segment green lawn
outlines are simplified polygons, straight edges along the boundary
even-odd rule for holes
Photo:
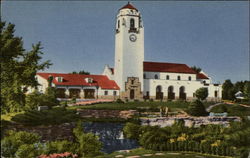
[[[142,112],[145,111],[159,111],[161,106],[165,107],[169,107],[172,111],[176,111],[183,110],[187,109],[189,103],[187,102],[181,101],[163,102],[157,101],[153,101],[155,102],[136,102],[118,103],[106,103],[90,105],[82,106],[78,106],[68,107],[68,109],[75,109],[79,108],[83,109],[87,109],[106,110],[137,110]]]
[[[113,158],[118,155],[123,155],[124,157],[131,156],[140,156],[142,158],[226,158],[226,157],[220,156],[207,155],[198,153],[188,152],[166,152],[158,151],[146,150],[142,148],[137,148],[139,149],[135,149],[128,153],[122,153],[116,152],[109,154],[101,156],[96,157],[99,158]],[[150,156],[148,156],[144,154],[153,154]],[[227,157],[227,158],[231,158],[229,157]],[[160,153],[162,154],[159,154]]]
[[[73,122],[79,119],[79,117],[80,116],[76,115],[76,111],[71,109],[67,109],[60,107],[55,107],[49,110],[39,111],[32,110],[34,111],[29,111],[12,116],[11,121],[25,125],[35,126],[38,125],[46,125],[59,124],[67,122]]]
[[[244,107],[237,104],[222,104],[217,106],[216,106],[211,109],[211,113],[212,112],[218,113],[227,112],[229,116],[250,116],[250,108],[248,107]]]

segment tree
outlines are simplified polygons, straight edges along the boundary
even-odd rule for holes
[[[38,83],[35,78],[36,72],[40,70],[43,70],[51,65],[50,61],[46,61],[41,63],[40,60],[42,59],[41,55],[44,54],[40,51],[42,48],[40,42],[32,46],[32,51],[26,51],[23,47],[23,42],[21,37],[14,36],[14,25],[9,23],[6,27],[4,22],[0,22],[0,28],[1,34],[0,38],[1,52],[1,96],[1,107],[3,112],[7,112],[20,111],[24,107],[25,101],[25,97],[24,93],[25,93],[28,87],[37,87]]]
[[[250,81],[247,81],[244,86],[244,92],[243,92],[246,98],[250,100]]]
[[[208,89],[206,88],[200,88],[196,90],[195,95],[199,100],[205,100],[208,96]]]
[[[82,70],[78,72],[74,71],[70,74],[77,74],[90,75],[90,72]]]
[[[24,155],[25,154],[21,151],[24,150],[26,150],[26,154],[33,155],[34,157],[39,155],[39,151],[35,150],[35,148],[34,144],[38,144],[40,138],[41,137],[36,134],[23,131],[18,132],[14,131],[10,130],[12,131],[8,131],[7,134],[1,142],[1,156],[8,157],[16,157],[16,154],[20,155]],[[32,151],[30,150],[31,148],[32,150]],[[26,156],[22,157],[24,158]]]
[[[192,102],[191,102],[188,108],[188,112],[190,115],[197,116],[207,116],[208,114],[208,113],[205,108],[203,104],[200,100],[196,100]]]
[[[196,73],[200,73],[202,69],[200,67],[192,66],[191,69],[193,69]]]
[[[234,98],[234,93],[235,95],[234,91],[235,93],[233,82],[232,84],[231,80],[228,79],[227,81],[226,79],[222,86],[222,90],[223,88],[222,93],[222,99],[231,100],[235,99]]]
[[[77,152],[80,156],[93,157],[94,157],[101,153],[100,152],[102,145],[102,144],[99,140],[98,136],[93,135],[95,134],[89,133],[85,133],[83,130],[82,123],[80,120],[77,124],[77,127],[73,129],[74,136],[75,136],[78,147]]]

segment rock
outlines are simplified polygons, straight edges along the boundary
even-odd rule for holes
[[[119,158],[120,157],[125,157],[122,155],[116,155],[115,157]]]
[[[140,156],[136,155],[134,156],[129,156],[125,158],[140,158]]]
[[[159,156],[162,155],[166,155],[163,153],[156,153],[154,154]]]
[[[141,156],[148,157],[154,155],[152,154],[145,154]]]

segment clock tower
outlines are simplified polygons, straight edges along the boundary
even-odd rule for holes
[[[129,3],[120,9],[116,18],[115,42],[115,64],[114,75],[116,83],[120,86],[120,96],[125,99],[141,99],[143,90],[143,72],[144,50],[144,29],[140,12],[132,5]]]

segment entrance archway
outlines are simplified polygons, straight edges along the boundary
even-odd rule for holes
[[[174,87],[173,86],[169,86],[168,89],[168,99],[171,100],[175,99]]]
[[[56,97],[59,98],[65,98],[65,90],[66,92],[65,88],[57,88],[56,91]]]
[[[183,100],[187,100],[186,99],[185,87],[183,86],[182,85],[179,89],[179,99]]]
[[[94,93],[95,95],[95,90],[93,89],[84,89],[84,98],[88,99],[92,99],[95,98]]]
[[[163,95],[162,88],[159,84],[156,88],[156,99],[158,99],[162,100],[163,99]]]
[[[76,98],[80,98],[80,89],[69,89],[69,93],[70,93],[69,97],[71,98],[75,97]]]
[[[131,89],[130,92],[130,99],[134,99],[135,95],[135,93],[134,89]]]

